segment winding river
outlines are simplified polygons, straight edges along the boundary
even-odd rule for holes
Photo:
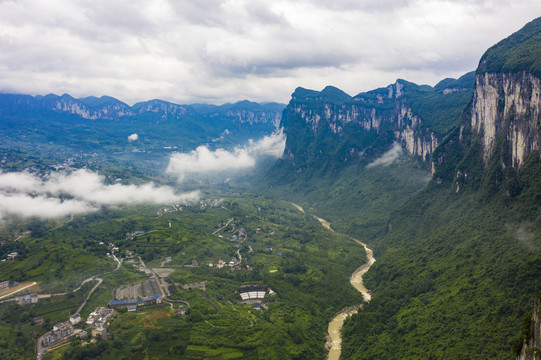
[[[331,320],[328,327],[328,338],[326,346],[329,351],[327,359],[330,360],[338,360],[341,354],[342,332],[341,334],[342,327],[347,317],[357,313],[362,306],[362,304],[351,306],[343,309],[336,315]],[[372,250],[365,244],[357,239],[353,239],[355,242],[364,247],[368,261],[354,271],[350,278],[350,282],[363,296],[364,302],[369,302],[371,299],[371,295],[367,288],[363,285],[363,276],[375,262]]]
[[[329,324],[328,329],[327,341],[326,346],[329,351],[327,358],[329,360],[339,360],[341,353],[342,335],[341,331],[346,318],[357,313],[362,308],[363,304],[357,304],[359,305],[350,306],[343,309],[332,318]],[[361,293],[365,302],[369,302],[371,299],[371,295],[368,289],[364,286],[363,279],[364,275],[376,261],[373,255],[373,251],[364,243],[359,240],[349,237],[358,244],[364,247],[366,253],[367,261],[353,272],[350,278],[350,282],[354,288]],[[313,215],[326,229],[334,232],[330,225],[332,225],[326,220]],[[297,204],[291,203],[294,206],[300,211],[304,213],[304,209]]]
[[[342,334],[341,332],[343,325],[347,317],[357,313],[362,306],[362,304],[357,304],[359,305],[350,306],[343,309],[336,315],[331,320],[328,327],[328,334],[326,346],[329,351],[327,359],[330,360],[339,360],[341,353]],[[362,295],[365,302],[369,302],[371,299],[371,295],[367,288],[364,286],[363,279],[364,275],[375,262],[372,250],[364,243],[356,239],[350,238],[355,242],[364,247],[368,261],[354,271],[350,278],[350,282],[354,288],[358,290]],[[329,222],[316,216],[316,219],[326,228],[332,231],[334,231],[331,227]]]

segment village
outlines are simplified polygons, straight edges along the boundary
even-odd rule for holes
[[[35,288],[36,282],[19,284],[9,280],[0,281],[0,290],[6,290],[6,294],[0,296],[0,303],[13,302],[21,306],[29,306],[37,304],[44,299],[57,298],[78,292],[83,284],[97,281],[78,308],[65,320],[52,325],[52,329],[38,337],[36,344],[37,354],[36,358],[40,360],[47,352],[64,346],[78,338],[83,345],[101,338],[105,339],[109,337],[108,328],[118,311],[135,312],[142,309],[152,309],[157,307],[168,306],[181,316],[185,316],[187,310],[190,306],[190,302],[169,298],[178,289],[198,289],[219,311],[220,307],[208,297],[205,291],[205,281],[183,284],[171,281],[169,275],[176,270],[170,266],[174,256],[165,256],[160,267],[149,268],[136,251],[118,246],[112,242],[98,241],[97,245],[106,249],[105,256],[117,264],[113,271],[118,271],[123,264],[145,274],[148,279],[118,287],[112,293],[112,299],[107,303],[92,310],[85,320],[81,317],[81,313],[92,293],[100,286],[103,280],[95,275],[86,279],[74,289],[56,293],[28,292]],[[233,248],[235,255],[226,260],[219,258],[215,261],[193,259],[183,267],[187,269],[206,266],[210,269],[237,271],[254,271],[247,263],[247,256],[254,252],[251,246],[244,247],[246,254],[241,253],[242,244],[248,239],[247,231],[235,223],[235,217],[218,224],[212,235],[218,239],[227,241]],[[274,291],[263,285],[252,284],[242,286],[236,290],[239,301],[255,310],[267,310],[265,302],[268,297],[275,295]],[[128,242],[152,233],[153,231],[134,230],[125,234],[125,238]],[[159,217],[166,213],[183,210],[181,205],[158,210],[157,215]],[[221,206],[217,201],[201,201],[200,208]],[[35,325],[44,325],[44,319],[39,315],[33,319]],[[19,254],[14,252],[7,255],[2,261],[14,260]],[[18,238],[29,235],[25,233]],[[167,225],[171,229],[171,221]],[[258,228],[255,233],[262,231]],[[18,295],[21,291],[24,295]]]

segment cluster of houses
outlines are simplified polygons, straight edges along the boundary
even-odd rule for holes
[[[114,309],[110,309],[103,307],[97,307],[94,311],[90,313],[86,321],[86,324],[92,327],[92,336],[94,337],[98,335],[102,337],[107,337],[107,326],[114,316],[115,312]]]
[[[111,252],[106,255],[110,256],[110,254],[114,254],[114,253],[119,251],[119,248],[114,244],[110,242],[107,245],[108,250]],[[105,245],[105,244],[102,240],[101,242],[100,240],[99,245]]]
[[[183,210],[180,204],[178,204],[171,207],[157,210],[157,216],[159,217],[163,215],[165,213],[172,213],[178,211],[183,211]]]
[[[239,262],[237,258],[236,257],[232,257],[231,261],[230,261],[227,263],[225,262],[221,259],[218,261],[216,265],[213,263],[208,263],[208,266],[211,267],[216,267],[217,269],[221,269],[225,267],[229,267],[234,268],[238,266],[239,264]]]
[[[14,298],[14,300],[17,304],[22,305],[34,304],[38,303],[39,299],[38,295],[36,294],[29,294],[31,295],[19,296]]]

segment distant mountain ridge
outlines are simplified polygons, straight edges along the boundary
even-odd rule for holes
[[[387,87],[361,93],[352,97],[336,87],[327,86],[321,92],[297,87],[282,117],[282,126],[288,135],[282,166],[289,166],[300,172],[333,164],[367,162],[387,149],[395,142],[399,142],[407,153],[418,157],[429,165],[433,152],[450,130],[458,124],[462,110],[471,98],[475,76],[473,71],[457,79],[444,79],[434,87],[416,84],[400,79]]]
[[[222,147],[228,148],[241,145],[251,139],[257,139],[273,133],[279,127],[283,105],[274,103],[262,104],[246,101],[218,106],[197,104],[193,105],[180,105],[157,99],[138,103],[130,106],[112,97],[88,97],[77,99],[67,94],[38,96],[7,94],[0,94],[0,132],[2,136],[0,150],[5,152],[16,151],[37,153],[48,158],[69,158],[75,153],[80,153],[87,157],[95,153],[118,160],[125,159],[147,159],[150,166],[160,171],[164,166],[164,162],[171,151],[190,151],[201,145],[206,145],[211,148]],[[138,135],[128,139],[133,133]]]
[[[12,94],[0,94],[0,113],[19,111],[30,110],[51,110],[55,112],[75,115],[84,119],[93,120],[128,120],[139,116],[159,122],[170,120],[179,120],[187,116],[191,117],[210,118],[227,114],[227,120],[234,124],[268,124],[276,129],[279,124],[281,112],[285,105],[274,103],[261,104],[244,100],[233,104],[229,103],[218,106],[205,104],[181,105],[157,99],[136,103],[132,107],[115,98],[108,96],[103,96],[99,98],[93,96],[77,99],[68,94],[59,95],[51,94],[43,96],[36,96]]]

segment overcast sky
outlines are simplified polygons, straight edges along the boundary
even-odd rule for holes
[[[353,95],[392,83],[398,78],[431,85],[446,77],[457,77],[476,68],[479,58],[486,49],[541,14],[541,0],[448,0],[307,0],[303,1],[217,0],[83,0],[73,1],[51,0],[0,0],[0,92],[37,94],[68,93],[76,97],[110,95],[128,103],[158,98],[179,103],[205,102],[218,104],[240,100],[288,102],[292,92],[298,86],[320,90],[327,85],[334,85]]]

